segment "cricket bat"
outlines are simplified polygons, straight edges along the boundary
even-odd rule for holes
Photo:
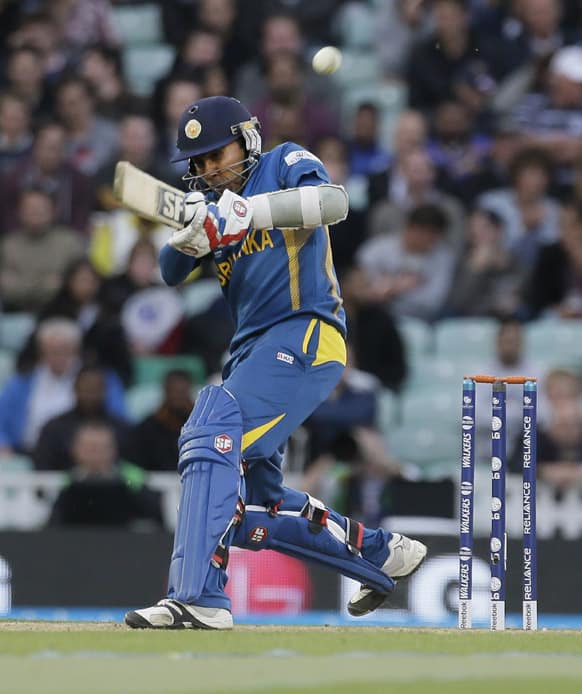
[[[280,227],[293,228],[309,228],[321,225],[332,225],[346,218],[349,206],[347,193],[342,186],[327,184],[316,186],[308,186],[252,196],[247,199],[253,209],[252,226],[257,229]],[[184,228],[184,202],[186,193],[148,174],[126,161],[121,161],[116,164],[114,183],[114,193],[117,199],[122,205],[148,220],[167,225],[175,229]]]

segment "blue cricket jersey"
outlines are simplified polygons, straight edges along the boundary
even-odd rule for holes
[[[214,255],[218,278],[235,323],[235,331],[231,344],[231,353],[248,338],[264,331],[275,324],[298,315],[310,315],[315,316],[336,327],[345,336],[345,317],[338,283],[333,264],[329,234],[327,227],[318,227],[314,229],[280,229],[257,230],[251,228],[238,244],[215,250]],[[283,143],[261,157],[240,194],[245,197],[290,188],[329,182],[329,177],[321,161],[308,151],[293,143]],[[177,284],[191,272],[199,261],[166,246],[161,252],[160,263],[163,277],[168,284]]]

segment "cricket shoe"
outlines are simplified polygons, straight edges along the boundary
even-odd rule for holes
[[[191,629],[224,630],[233,628],[233,621],[231,612],[223,608],[204,607],[200,606],[185,604],[173,599],[162,599],[155,605],[151,607],[128,612],[125,616],[125,623],[129,626],[136,629]]]
[[[427,554],[427,547],[422,543],[397,533],[393,533],[392,538],[388,543],[389,555],[381,570],[394,580],[406,578],[419,569]],[[351,616],[363,616],[377,609],[388,595],[363,584],[357,593],[353,595],[348,604],[348,611]]]

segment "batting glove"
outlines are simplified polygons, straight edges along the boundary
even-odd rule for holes
[[[189,223],[182,229],[178,230],[173,233],[168,241],[169,245],[184,254],[198,258],[202,257],[208,254],[212,248],[210,244],[204,224],[208,213],[208,207],[202,193],[196,191],[186,195],[184,204],[185,206],[184,219]]]
[[[245,235],[252,223],[252,209],[250,203],[244,198],[236,194],[229,190],[225,190],[218,201],[217,208],[219,217],[222,221],[219,230],[221,237],[219,246],[225,246],[238,243]]]

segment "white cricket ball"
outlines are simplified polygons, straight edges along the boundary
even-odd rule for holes
[[[340,50],[333,46],[326,46],[317,51],[312,60],[312,66],[315,72],[319,74],[334,74],[339,68],[342,61],[342,55]]]

